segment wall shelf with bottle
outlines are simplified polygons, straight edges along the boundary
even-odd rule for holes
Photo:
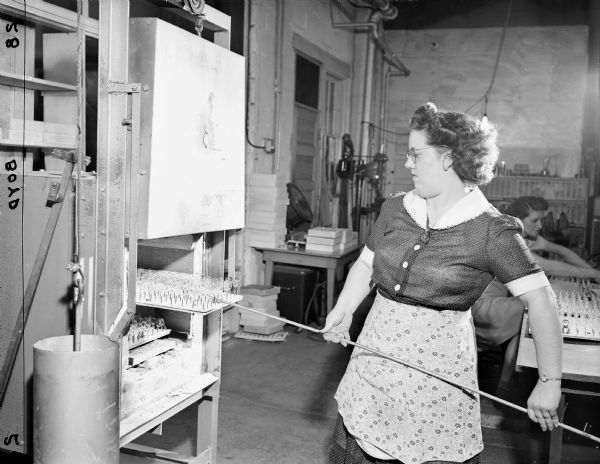
[[[538,176],[500,176],[493,179],[491,183],[481,189],[489,200],[498,199],[516,198],[522,196],[539,196],[544,198],[548,201],[552,200],[569,201],[587,201],[587,192],[588,180],[585,178],[569,178]]]
[[[535,196],[544,198],[549,204],[549,209],[557,218],[563,211],[573,226],[585,227],[587,222],[588,208],[588,178],[568,178],[541,176],[498,176],[481,189],[488,200],[501,210],[505,209],[514,199],[523,196]]]

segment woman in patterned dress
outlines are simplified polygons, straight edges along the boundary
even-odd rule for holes
[[[528,400],[528,416],[545,430],[553,428],[558,422],[556,410],[560,396],[561,360],[561,335],[555,297],[544,274],[531,255],[521,235],[521,223],[512,217],[503,215],[489,204],[477,186],[489,182],[498,153],[495,129],[485,120],[480,121],[462,113],[439,110],[429,103],[418,108],[411,120],[406,166],[412,174],[415,190],[386,199],[362,254],[351,269],[336,305],[328,316],[323,331],[325,338],[332,341],[347,339],[353,313],[374,284],[377,288],[377,295],[358,340],[362,344],[404,360],[472,388],[477,388],[476,362],[477,354],[469,307],[478,299],[492,279],[496,278],[527,305],[537,353],[539,379]],[[330,464],[457,462],[478,463],[483,447],[478,396],[410,368],[355,348],[345,374],[336,392],[339,414],[330,454]]]

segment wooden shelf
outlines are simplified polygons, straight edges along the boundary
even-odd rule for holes
[[[210,373],[204,373],[193,381],[169,393],[169,395],[154,400],[151,404],[138,408],[136,412],[122,420],[120,424],[120,445],[121,447],[148,431],[189,406],[203,398],[205,389],[217,382],[218,378],[214,375]]]
[[[159,329],[155,334],[149,337],[141,339],[135,342],[128,345],[128,348],[131,350],[145,344],[166,336],[170,334],[172,330],[168,329]]]
[[[584,178],[571,178],[531,176],[500,176],[495,178],[487,185],[482,187],[482,191],[488,199],[494,199],[499,200],[516,198],[522,196],[539,196],[544,198],[548,201],[571,202],[587,202],[587,197],[588,179]]]
[[[128,360],[128,365],[131,367],[136,366],[144,362],[176,347],[176,341],[173,339],[162,339],[156,339],[150,342],[129,351]]]
[[[0,11],[8,15],[57,29],[61,31],[72,32],[77,32],[77,13],[73,11],[57,6],[45,1],[39,0],[3,0],[0,6]],[[84,16],[81,20],[81,26],[87,36],[98,38],[99,34],[99,24],[98,20]]]
[[[32,143],[28,143],[27,141],[19,140],[12,140],[8,139],[0,138],[0,146],[24,147],[35,148],[47,148],[70,149],[77,149],[76,145],[69,144],[53,143],[36,142]]]
[[[0,70],[0,84],[15,87],[24,87],[29,90],[38,90],[46,92],[77,92],[77,87],[73,85],[32,77]]]

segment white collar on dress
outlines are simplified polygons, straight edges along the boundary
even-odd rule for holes
[[[434,226],[429,227],[433,229],[443,229],[452,227],[465,222],[480,215],[491,206],[479,188],[476,187],[444,213],[443,215]],[[427,228],[426,200],[416,194],[414,189],[405,195],[403,199],[404,205],[410,216],[423,228]]]

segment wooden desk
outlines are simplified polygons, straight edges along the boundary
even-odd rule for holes
[[[273,248],[253,247],[257,250],[262,252],[263,256],[263,260],[266,264],[265,273],[265,284],[270,284],[272,281],[274,263],[278,263],[326,269],[327,271],[327,313],[329,313],[333,307],[333,303],[336,279],[336,275],[341,277],[345,265],[355,261],[358,257],[362,249],[362,245],[357,245],[343,251],[331,253],[306,251],[304,248]]]
[[[597,391],[590,391],[589,387],[579,388],[576,384],[568,385],[570,381],[600,384],[600,344],[595,343],[583,344],[572,343],[567,340],[563,344],[563,378],[566,382],[561,385],[562,396],[558,410],[559,420],[563,421],[565,409],[565,393],[593,396],[600,395]],[[528,317],[527,312],[523,319],[516,365],[517,371],[526,368],[537,368],[537,362],[534,342],[532,338],[528,336]],[[562,451],[562,428],[555,428],[550,435],[549,464],[560,464]]]

